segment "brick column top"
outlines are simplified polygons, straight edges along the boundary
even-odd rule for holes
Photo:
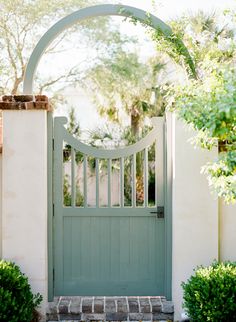
[[[52,108],[49,102],[49,100],[47,96],[43,95],[3,95],[0,99],[0,155],[2,152],[2,144],[3,146],[2,137],[2,118],[1,111],[8,110],[39,110],[52,111]]]
[[[52,111],[52,107],[50,105],[48,97],[44,95],[3,95],[0,99],[0,110],[41,110]]]
[[[2,117],[0,114],[0,154],[2,154],[3,139],[3,135],[2,124]]]

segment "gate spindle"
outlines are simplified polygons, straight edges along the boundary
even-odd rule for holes
[[[148,148],[146,147],[144,151],[144,207],[148,207]]]
[[[108,162],[108,166],[107,164],[108,170],[108,207],[111,207],[111,169],[112,171],[111,166],[111,160],[109,157]]]
[[[71,206],[74,207],[76,206],[76,188],[75,171],[75,163],[76,165],[75,158],[75,149],[71,147]]]
[[[96,207],[100,208],[99,207],[99,197],[100,193],[99,188],[99,159],[96,158],[95,162],[96,170]]]
[[[123,207],[124,207],[124,158],[122,158],[124,157],[120,158],[120,206]]]
[[[132,207],[136,207],[136,153],[134,153],[132,159]]]
[[[83,166],[84,187],[84,206],[85,208],[88,207],[87,198],[87,155],[84,155]]]

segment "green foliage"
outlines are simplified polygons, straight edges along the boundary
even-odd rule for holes
[[[76,117],[75,110],[75,108],[73,107],[71,107],[68,114],[68,120],[69,120],[67,128],[68,132],[70,133],[77,138],[81,135],[81,131],[79,122]]]
[[[195,270],[195,274],[189,278],[187,282],[182,284],[184,293],[183,297],[184,301],[184,307],[192,322],[204,322],[208,321],[213,322],[223,322],[236,321],[236,262],[229,262],[221,263],[215,262],[210,266],[205,268],[201,266]]]
[[[32,294],[31,288],[28,282],[28,278],[20,271],[19,267],[13,263],[2,260],[0,262],[0,321],[5,322],[30,322],[33,317],[33,313],[35,309],[40,303],[42,301],[42,297],[39,293],[35,295]]]
[[[174,34],[173,43],[177,42],[177,46],[173,45],[170,45],[170,41],[161,35],[157,33],[154,36],[154,40],[156,37],[157,45],[157,49],[166,54],[179,64],[185,68],[187,67],[188,74],[194,76],[194,78],[198,78],[202,76],[202,71],[205,66],[204,65],[206,61],[208,65],[207,68],[210,69],[209,63],[210,61],[213,67],[219,63],[223,63],[231,59],[235,48],[235,43],[234,39],[235,31],[226,24],[222,27],[222,24],[219,23],[219,17],[214,13],[207,13],[200,11],[198,13],[193,15],[189,14],[185,14],[179,18],[169,22]],[[185,56],[181,53],[181,48],[178,50],[178,44],[180,38],[187,48],[191,57]],[[191,64],[194,64],[195,73],[190,71],[192,70]]]
[[[194,129],[207,133],[207,137],[221,141],[227,140],[229,149],[231,144],[233,149],[236,141],[236,95],[235,91],[236,85],[236,69],[228,67],[225,68],[217,69],[202,81],[194,81],[183,87],[180,87],[175,94],[174,106],[179,116],[189,124],[193,125]]]
[[[71,206],[71,201],[70,186],[69,182],[68,175],[64,175],[63,190],[64,201],[63,204],[65,206]]]
[[[110,59],[101,59],[100,63],[93,67],[88,75],[88,84],[87,88],[91,94],[98,108],[100,115],[105,116],[112,122],[121,123],[125,112],[130,120],[130,125],[133,133],[137,138],[140,136],[141,130],[145,116],[151,117],[163,114],[165,103],[162,99],[163,95],[157,83],[157,76],[161,69],[163,73],[165,65],[161,60],[159,56],[157,56],[151,60],[145,63],[140,61],[138,53],[131,53],[125,49],[121,49],[115,53]]]
[[[205,166],[202,171],[208,175],[209,184],[214,191],[228,203],[236,202],[236,109],[236,97],[235,93],[236,83],[236,68],[227,64],[223,66],[216,65],[203,80],[193,81],[189,81],[187,85],[181,87],[179,86],[173,88],[171,99],[169,98],[173,108],[177,113],[179,117],[197,131],[194,142],[202,147],[210,149],[218,144],[220,147],[220,154],[218,160]]]
[[[188,80],[187,84],[180,86],[173,85],[165,97],[169,102],[169,106],[172,110],[176,111],[178,116],[188,124],[196,131],[196,135],[192,140],[194,144],[199,145],[204,148],[210,149],[214,146],[219,146],[219,158],[214,162],[208,164],[202,168],[202,172],[207,174],[210,187],[221,197],[228,203],[232,203],[236,202],[236,170],[235,166],[236,162],[236,97],[235,93],[236,83],[235,54],[235,30],[226,24],[222,27],[219,23],[219,17],[215,14],[207,14],[200,11],[196,16],[186,15],[170,23],[175,33],[179,35],[187,46],[195,62],[199,78],[196,80]],[[164,51],[173,49],[164,46]],[[225,15],[232,15],[233,13],[225,12]],[[160,41],[157,46],[163,46]]]
[[[194,62],[188,50],[183,42],[181,35],[172,31],[170,27],[162,22],[160,22],[159,26],[155,27],[154,28],[150,14],[147,11],[145,21],[140,21],[129,12],[127,10],[126,14],[128,14],[131,21],[135,24],[139,22],[146,28],[147,28],[152,35],[153,40],[157,43],[158,50],[163,53],[164,52],[168,54],[172,58],[179,64],[182,62],[186,69],[190,77],[196,78],[197,74]],[[126,10],[121,8],[121,12]]]
[[[68,123],[67,128],[68,132],[74,136],[75,138],[79,138],[81,135],[81,131],[79,121],[77,120],[74,107],[71,107],[68,114]],[[71,147],[69,144],[65,144],[65,146],[63,150],[63,162],[67,162],[70,161],[71,157]],[[77,164],[83,160],[83,154],[77,151],[75,153],[75,158]]]
[[[71,191],[71,187],[69,183],[69,177],[70,176],[66,175],[64,177],[63,191],[64,201],[63,205],[68,207],[72,205]],[[75,205],[78,207],[80,207],[84,205],[84,198],[78,186],[77,185],[76,190]]]
[[[188,50],[184,44],[182,40],[181,36],[173,32],[165,33],[163,33],[161,29],[157,29],[153,34],[153,40],[157,42],[157,50],[164,52],[176,62],[181,65],[185,67],[190,77],[196,78],[197,76],[196,68],[195,63],[192,58]]]
[[[227,153],[225,152],[221,153],[218,161],[211,163],[209,163],[202,168],[203,173],[207,174],[210,187],[211,187],[217,192],[218,196],[223,198],[228,203],[234,203],[236,200],[236,151],[230,151]]]

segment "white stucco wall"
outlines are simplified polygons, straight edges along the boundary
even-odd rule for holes
[[[213,260],[218,258],[218,201],[210,194],[208,184],[205,176],[200,174],[200,168],[207,162],[213,160],[217,155],[216,149],[210,152],[202,149],[196,149],[188,142],[189,138],[193,136],[193,132],[189,131],[183,123],[178,120],[174,122],[173,131],[173,225],[172,283],[172,294],[175,307],[175,319],[179,320],[182,310],[182,293],[181,282],[186,281],[193,272],[193,269],[200,264],[205,265],[210,264]]]
[[[228,205],[224,204],[222,200],[219,201],[220,224],[220,259],[224,261],[229,261],[227,260],[236,261],[236,204],[232,205]]]
[[[0,260],[2,257],[2,155],[0,152]]]
[[[44,298],[44,304],[47,300],[47,120],[45,111],[12,111],[8,110],[3,112],[3,126],[4,130],[3,134],[2,175],[2,229],[3,233],[2,240],[2,255],[4,259],[10,260],[16,262],[24,273],[29,277],[33,292],[40,292]]]

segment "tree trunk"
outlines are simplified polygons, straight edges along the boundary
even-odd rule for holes
[[[18,92],[18,88],[23,79],[22,77],[18,77],[20,78],[16,78],[14,82],[13,88],[11,92],[12,95],[16,95]]]
[[[143,204],[144,196],[143,176],[142,157],[142,152],[140,152],[136,154],[136,202],[141,205]],[[138,141],[140,137],[141,123],[141,116],[139,111],[134,105],[131,110],[131,131],[134,137],[136,142]]]
[[[138,140],[140,132],[140,124],[141,118],[140,113],[135,106],[133,108],[132,106],[131,113],[131,131],[132,133],[136,139],[137,140]]]

